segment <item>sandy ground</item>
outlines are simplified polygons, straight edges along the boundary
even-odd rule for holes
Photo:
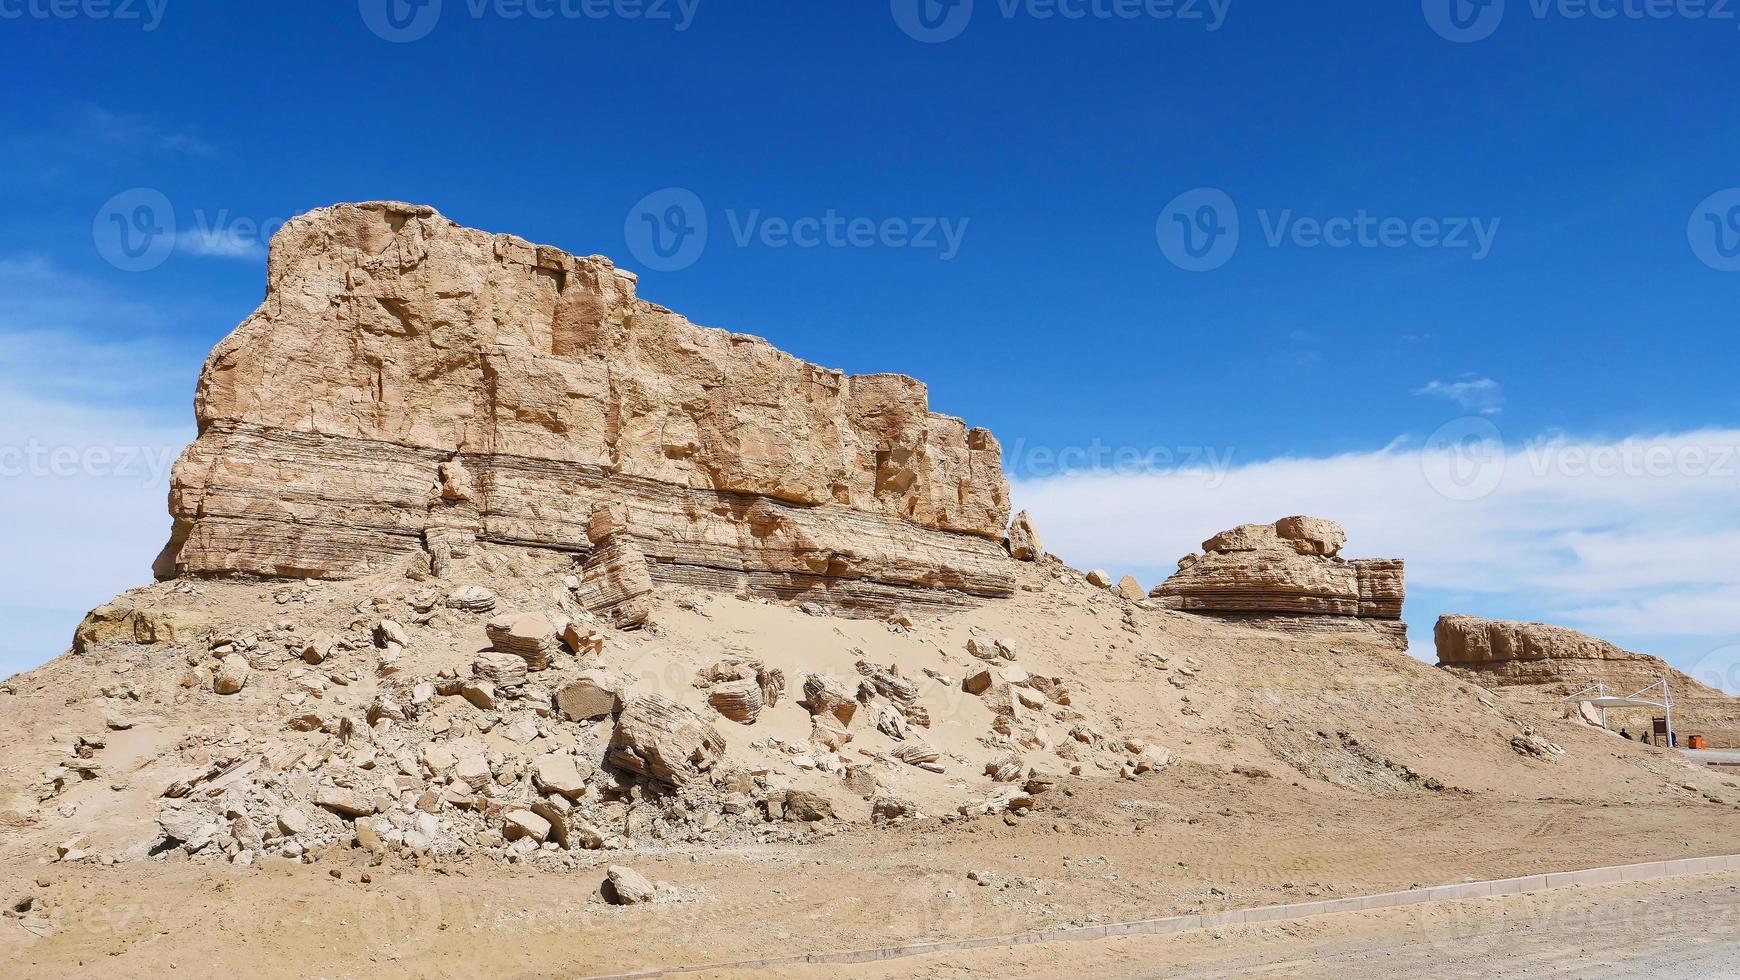
[[[578,976],[676,964],[692,965],[809,951],[868,948],[918,939],[1010,934],[1047,927],[1303,900],[1307,894],[1349,895],[1478,878],[1728,852],[1735,827],[1705,820],[1697,807],[1593,807],[1539,803],[1400,805],[1347,793],[1333,802],[1315,794],[1255,802],[1230,775],[1187,772],[1122,796],[1131,808],[1085,791],[1064,809],[1008,826],[994,821],[931,832],[847,830],[819,845],[663,854],[634,862],[650,876],[678,885],[682,900],[628,909],[605,905],[595,895],[602,868],[558,873],[476,866],[417,872],[340,859],[310,866],[275,862],[249,871],[193,865],[11,866],[0,873],[7,904],[33,899],[26,918],[0,921],[0,956],[28,977],[82,976],[97,966],[114,976],[211,975],[365,977],[389,967],[404,976]],[[1229,813],[1157,820],[1175,797],[1213,791]],[[1144,975],[1143,961],[1067,943],[1058,962],[1103,955],[1106,974]],[[1279,927],[1258,932],[1252,955],[1300,958]],[[885,976],[948,975],[951,960],[908,972],[897,966]],[[1154,940],[1182,957],[1192,944]],[[1335,947],[1336,955],[1359,957],[1366,946]],[[1031,976],[1057,975],[1041,958]],[[1388,836],[1369,833],[1374,824],[1395,828]],[[1491,942],[1493,956],[1505,954],[1501,937]],[[1324,935],[1314,924],[1298,936]]]
[[[231,742],[318,744],[324,736],[285,728],[287,672],[262,665],[243,693],[226,699],[176,682],[211,630],[288,620],[305,633],[339,630],[372,591],[394,604],[420,584],[384,580],[303,587],[306,597],[280,604],[269,587],[210,582],[195,597],[155,587],[135,597],[183,617],[182,646],[116,644],[58,660],[0,688],[0,895],[0,957],[8,977],[114,976],[407,977],[564,977],[978,936],[1346,896],[1470,880],[1733,852],[1740,832],[1740,785],[1732,773],[1519,708],[1362,635],[1297,637],[1236,627],[1128,603],[1058,567],[1028,569],[1016,599],[898,629],[720,596],[661,595],[656,630],[617,637],[603,661],[703,710],[692,672],[730,650],[750,651],[798,677],[808,668],[848,675],[859,658],[958,677],[976,664],[963,650],[971,636],[1011,636],[1025,669],[1067,678],[1074,706],[1042,717],[1059,734],[1080,714],[1116,744],[1135,738],[1170,747],[1175,764],[1129,781],[1093,764],[1070,776],[1066,759],[1038,750],[1030,762],[1059,776],[1031,813],[937,819],[993,790],[980,761],[1001,749],[985,707],[940,681],[920,687],[950,771],[941,775],[878,763],[878,782],[924,806],[931,819],[873,828],[863,800],[840,796],[841,820],[802,830],[673,841],[640,840],[624,851],[568,851],[576,866],[506,865],[484,853],[371,856],[349,845],[320,848],[303,864],[268,855],[248,869],[200,858],[97,861],[154,840],[161,793],[205,731],[240,732]],[[1209,950],[1200,976],[1241,975],[1274,963],[1272,975],[1382,975],[1412,955],[1406,918],[1365,928],[1279,927],[1219,941],[1185,938],[1019,952],[1008,961],[891,964],[889,976],[950,976],[970,968],[1019,975],[1156,975],[1167,958]],[[821,777],[758,744],[766,733],[796,738],[808,715],[788,701],[750,729],[722,724],[733,762],[765,770],[771,785],[818,786]],[[483,642],[480,622],[446,615],[412,631],[405,676],[466,664]],[[41,801],[41,772],[65,758],[74,738],[123,710],[134,723],[94,756],[105,774]],[[625,908],[605,904],[597,892],[606,864],[628,864],[671,888],[657,903]],[[537,601],[551,569],[493,579],[508,608]],[[362,674],[325,704],[358,712],[378,683]],[[55,843],[83,833],[91,857],[79,864],[53,863]],[[1564,749],[1538,758],[1512,746],[1526,728]],[[1554,942],[1539,928],[1518,933],[1523,962]],[[1332,966],[1316,974],[1293,962],[1319,950]],[[454,698],[432,715],[464,721],[470,708]],[[879,734],[862,730],[855,745],[883,751]],[[1502,929],[1484,955],[1507,956]]]
[[[1169,977],[1184,980],[1254,977],[1338,980],[1379,976],[1396,980],[1460,980],[1467,977],[1576,977],[1588,980],[1687,980],[1740,975],[1740,874],[1729,873],[1642,884],[1608,886],[1372,912],[1340,914],[1280,925],[1238,928],[1165,937],[1140,937],[923,956],[853,968],[781,970],[762,975],[785,977],[940,978],[996,976],[1013,980],[1075,974],[1111,978]],[[701,978],[724,978],[730,972],[696,973]]]

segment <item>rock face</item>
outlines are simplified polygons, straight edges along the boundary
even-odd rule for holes
[[[633,618],[636,556],[654,579],[807,600],[878,614],[906,604],[963,605],[1013,589],[1004,541],[1010,508],[998,443],[989,432],[928,411],[924,384],[898,375],[851,376],[805,363],[753,337],[700,327],[635,295],[636,278],[608,261],[457,226],[428,207],[371,202],[321,209],[290,221],[272,240],[265,302],[207,360],[196,395],[199,436],[175,467],[171,496],[174,532],[157,565],[159,577],[227,573],[322,579],[348,578],[403,561],[427,561],[437,575],[482,543],[606,555],[595,583]],[[590,527],[595,510],[607,502],[621,506],[621,526],[601,536]]]
[[[1566,692],[1605,680],[1614,695],[1623,695],[1669,676],[1685,692],[1704,686],[1675,670],[1658,657],[1628,651],[1606,641],[1567,628],[1528,622],[1491,620],[1465,615],[1446,615],[1437,622],[1434,633],[1439,666],[1455,669],[1487,685],[1570,685]]]
[[[1301,632],[1359,628],[1374,629],[1405,649],[1406,625],[1400,621],[1405,597],[1404,564],[1400,559],[1346,560],[1339,555],[1346,542],[1346,531],[1333,521],[1302,516],[1285,518],[1272,524],[1247,524],[1216,535],[1203,544],[1203,553],[1182,559],[1179,571],[1149,594],[1171,608]]]
[[[1563,700],[1602,681],[1609,695],[1626,696],[1667,679],[1674,702],[1675,729],[1682,734],[1703,734],[1718,748],[1740,747],[1740,700],[1676,669],[1658,657],[1629,651],[1603,640],[1567,628],[1528,622],[1491,620],[1467,615],[1446,615],[1437,622],[1434,632],[1439,666],[1477,684],[1502,691],[1507,698],[1555,711],[1575,711],[1581,716],[1586,705],[1567,706]],[[1636,734],[1648,731],[1651,717],[1663,714],[1658,708],[1618,708],[1607,711],[1609,728],[1627,727]],[[1646,697],[1658,699],[1661,692],[1652,690]]]

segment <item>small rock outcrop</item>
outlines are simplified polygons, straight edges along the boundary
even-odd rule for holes
[[[636,625],[651,580],[813,602],[878,617],[907,606],[957,607],[1011,594],[1014,580],[1003,543],[1010,519],[1000,446],[990,432],[929,410],[923,383],[894,374],[852,376],[801,361],[752,336],[701,327],[636,295],[636,277],[599,256],[579,257],[517,238],[463,228],[427,207],[377,201],[319,209],[288,222],[271,242],[265,302],[211,353],[195,397],[200,434],[175,467],[170,498],[174,532],[156,566],[159,578],[216,574],[343,580],[404,562],[423,562],[439,577],[484,546],[568,551],[586,562],[585,589],[618,625]],[[603,504],[619,508],[619,518],[600,528],[592,519]]]
[[[1369,627],[1402,648],[1406,647],[1406,627],[1401,618],[1405,598],[1404,561],[1397,559],[1346,559],[1339,555],[1348,540],[1344,529],[1334,521],[1297,515],[1269,524],[1247,524],[1215,535],[1203,544],[1203,553],[1182,559],[1178,572],[1150,592],[1151,598],[1170,608],[1299,632],[1327,631]]]

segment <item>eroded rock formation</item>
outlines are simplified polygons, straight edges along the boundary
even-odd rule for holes
[[[1437,622],[1434,633],[1439,665],[1462,678],[1499,690],[1511,699],[1566,711],[1564,699],[1602,682],[1611,696],[1627,696],[1666,680],[1675,703],[1675,729],[1684,734],[1704,734],[1716,747],[1740,747],[1740,700],[1704,682],[1733,683],[1733,659],[1719,655],[1689,676],[1656,656],[1628,651],[1612,643],[1568,628],[1529,622],[1492,620],[1466,615],[1446,615]],[[1628,727],[1636,733],[1647,732],[1651,717],[1663,713],[1652,709],[1609,709],[1609,728]],[[1647,693],[1646,698],[1660,699],[1660,690]]]
[[[1407,627],[1400,621],[1405,597],[1404,564],[1400,559],[1345,559],[1340,556],[1347,535],[1339,523],[1298,515],[1269,524],[1247,524],[1221,533],[1204,542],[1203,553],[1181,559],[1179,571],[1152,591],[1149,596],[1175,609],[1301,632],[1370,627],[1405,648]]]
[[[1437,622],[1434,632],[1439,665],[1464,673],[1486,685],[1568,685],[1564,693],[1604,680],[1613,694],[1625,694],[1665,678],[1688,694],[1705,687],[1657,657],[1625,650],[1611,643],[1568,628],[1529,622],[1492,620],[1466,615],[1445,615]]]
[[[599,587],[634,616],[631,562],[644,558],[653,579],[817,600],[839,608],[877,612],[908,604],[958,605],[1010,594],[1012,580],[1003,546],[1010,508],[998,443],[989,431],[928,411],[925,385],[897,374],[850,376],[803,362],[754,337],[701,327],[635,295],[636,278],[608,261],[458,226],[427,207],[378,202],[321,209],[290,221],[271,243],[266,301],[207,360],[196,395],[199,437],[175,467],[171,501],[175,531],[157,566],[159,576],[230,573],[328,579],[355,576],[405,561],[427,561],[437,575],[481,542],[588,554],[606,547]],[[619,529],[595,534],[594,513],[606,503],[621,507]]]

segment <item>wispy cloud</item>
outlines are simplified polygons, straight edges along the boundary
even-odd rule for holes
[[[263,261],[267,254],[267,245],[256,238],[246,237],[229,230],[219,229],[213,230],[183,229],[177,233],[176,246],[178,251],[202,257],[222,258],[252,261]]]
[[[1318,458],[1276,459],[1213,472],[1117,473],[1081,472],[1015,483],[1016,504],[1031,509],[1049,548],[1080,567],[1107,567],[1159,579],[1209,535],[1237,524],[1302,513],[1338,519],[1350,530],[1350,554],[1408,559],[1409,615],[1419,637],[1442,612],[1460,612],[1540,619],[1587,630],[1691,665],[1697,652],[1740,640],[1740,534],[1733,515],[1740,490],[1740,430],[1713,430],[1617,439],[1539,439],[1505,445],[1426,447],[1407,442],[1368,452]]]
[[[122,403],[141,408],[187,403],[203,353],[185,344],[164,341],[163,312],[148,305],[115,295],[92,280],[68,272],[39,256],[0,257],[0,386],[35,397],[91,404]]]
[[[1434,380],[1412,392],[1417,396],[1431,396],[1444,398],[1456,403],[1464,409],[1486,415],[1495,415],[1502,412],[1505,402],[1504,390],[1498,382],[1486,377],[1470,377],[1462,380],[1446,381]]]

